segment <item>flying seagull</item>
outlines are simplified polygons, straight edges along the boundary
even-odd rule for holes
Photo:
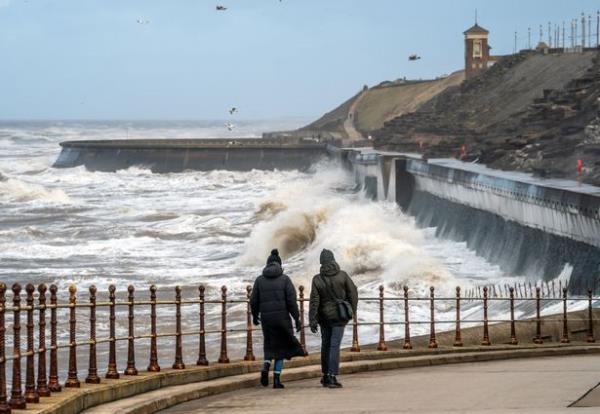
[[[225,127],[230,131],[234,131],[232,130],[236,127],[231,123],[225,123]]]
[[[419,60],[422,58],[416,54],[413,54],[409,56],[409,61],[414,61]]]
[[[217,5],[216,8],[217,11],[223,11],[227,10],[227,7],[226,7],[222,5]]]
[[[137,23],[139,24],[146,25],[144,24],[149,24],[150,22],[149,20],[145,19],[137,19]]]
[[[229,111],[230,115],[232,115],[237,112],[237,108],[236,107],[232,107]]]

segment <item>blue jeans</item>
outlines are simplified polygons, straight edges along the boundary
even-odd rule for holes
[[[336,326],[320,325],[322,342],[321,349],[321,365],[323,374],[335,375],[339,375],[340,353],[340,349],[345,327],[346,326]]]

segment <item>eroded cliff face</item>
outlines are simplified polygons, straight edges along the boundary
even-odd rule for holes
[[[466,81],[441,93],[415,111],[386,122],[383,128],[374,133],[376,147],[391,150],[424,152],[427,157],[461,156],[461,146],[465,149],[464,159],[485,163],[491,167],[532,172],[542,176],[577,177],[577,159],[584,161],[582,177],[584,181],[600,185],[600,124],[598,100],[600,96],[600,59],[597,51],[588,51],[584,53],[556,54],[525,53],[504,58],[481,76]]]

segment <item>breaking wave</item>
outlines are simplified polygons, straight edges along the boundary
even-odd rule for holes
[[[0,172],[0,198],[9,201],[25,202],[36,201],[65,204],[71,203],[71,200],[67,194],[61,189],[47,189],[41,185],[30,183],[16,179],[7,177]]]

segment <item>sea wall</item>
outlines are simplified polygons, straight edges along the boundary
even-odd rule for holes
[[[347,164],[354,172],[357,181],[371,198],[396,202],[423,227],[436,227],[437,236],[464,242],[479,255],[500,266],[508,273],[528,276],[535,280],[550,280],[565,272],[571,274],[570,292],[579,293],[599,285],[600,269],[600,188],[563,180],[540,180],[525,174],[505,172],[488,169],[483,166],[446,159],[423,160],[417,155],[375,151],[371,149],[348,149],[342,157],[348,160]]]
[[[123,140],[101,141],[73,141],[61,143],[62,150],[53,167],[68,168],[84,165],[88,170],[111,172],[135,166],[148,168],[157,173],[180,172],[186,170],[196,170],[207,171],[220,169],[246,171],[254,169],[273,170],[305,170],[327,155],[326,144],[308,143],[298,141],[288,142],[258,139],[226,140],[222,139],[170,140]]]

